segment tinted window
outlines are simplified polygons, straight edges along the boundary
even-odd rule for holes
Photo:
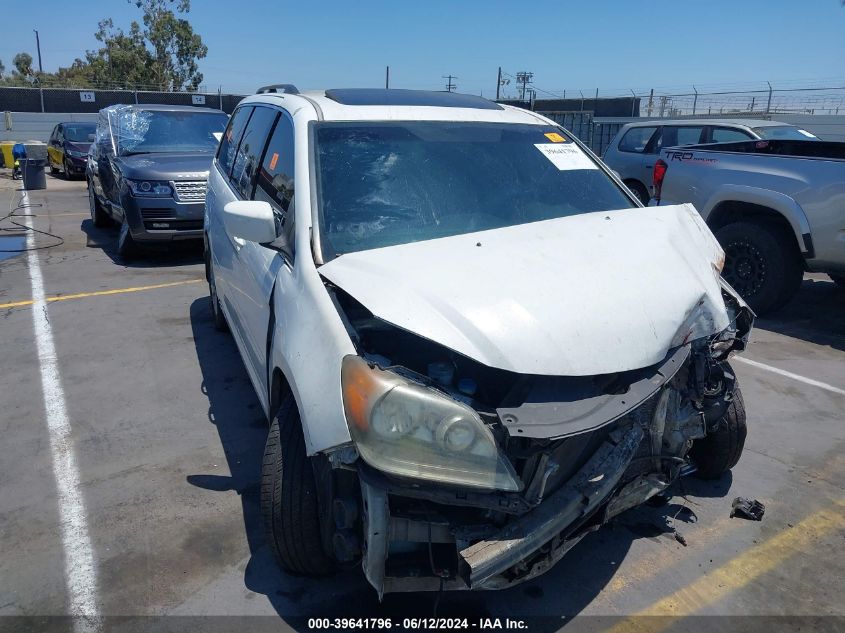
[[[253,108],[248,106],[244,106],[237,109],[232,116],[220,142],[218,153],[218,161],[224,173],[230,174],[234,163],[235,154],[243,132]]]
[[[657,149],[677,146],[682,145],[686,145],[699,143],[703,129],[703,126],[664,126],[659,140],[657,144]]]
[[[62,130],[62,134],[65,140],[72,142],[83,143],[88,143],[93,142],[96,126],[94,123],[76,123],[63,126]]]
[[[328,257],[342,253],[432,239],[600,211],[633,207],[633,201],[560,128],[538,125],[485,123],[415,122],[316,123],[316,168],[320,239]]]
[[[752,138],[748,133],[736,129],[717,127],[712,129],[712,142],[716,143],[723,142],[731,142],[746,141]]]
[[[657,128],[655,127],[634,127],[629,130],[620,141],[619,146],[619,151],[642,153],[645,151],[649,141]]]
[[[805,130],[790,126],[766,126],[764,127],[755,128],[755,131],[761,138],[769,140],[781,139],[788,140],[820,140],[816,136]]]
[[[277,222],[277,233],[283,232],[287,235],[289,245],[293,246],[293,231],[294,219],[290,205],[294,192],[294,129],[291,120],[284,113],[278,120],[266,149],[262,163],[258,173],[254,199],[268,201],[274,209]]]
[[[236,153],[231,180],[234,187],[243,198],[250,198],[252,194],[254,179],[260,159],[272,126],[279,111],[266,107],[256,107],[253,112],[246,127]]]

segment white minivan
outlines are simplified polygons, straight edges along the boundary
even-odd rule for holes
[[[720,276],[725,254],[691,205],[643,208],[606,166],[565,130],[537,114],[467,95],[403,90],[338,89],[300,94],[290,85],[267,88],[241,102],[231,117],[210,172],[205,216],[205,258],[213,318],[219,329],[230,329],[270,424],[262,470],[261,502],[269,545],[285,571],[318,576],[358,561],[376,592],[506,587],[544,573],[584,536],[620,513],[661,492],[683,474],[718,477],[738,462],[746,434],[744,402],[727,358],[745,346],[754,315]]]

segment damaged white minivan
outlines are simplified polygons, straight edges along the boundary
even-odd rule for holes
[[[209,176],[205,218],[206,268],[215,325],[230,329],[271,425],[263,463],[262,506],[270,546],[284,570],[316,576],[357,563],[377,592],[506,588],[545,572],[586,534],[666,488],[686,473],[715,478],[737,464],[746,436],[744,402],[727,358],[745,347],[754,315],[720,276],[724,253],[693,207],[686,205],[643,208],[611,171],[564,129],[534,113],[466,95],[398,90],[332,90],[301,94],[290,85],[269,87],[242,101],[231,117]]]

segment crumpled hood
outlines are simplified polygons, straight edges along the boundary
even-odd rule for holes
[[[122,173],[125,177],[139,179],[168,181],[173,180],[206,180],[214,155],[208,152],[196,153],[155,153],[120,156],[119,162]]]
[[[716,269],[725,255],[692,204],[592,213],[475,233],[346,254],[322,266],[319,273],[359,301],[377,317],[443,345],[488,366],[525,374],[556,375],[589,375],[613,373],[649,366],[662,360],[673,346],[724,330],[729,324]]]

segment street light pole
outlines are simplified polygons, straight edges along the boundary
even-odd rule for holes
[[[42,61],[40,46],[39,32],[37,30],[33,29],[36,36],[37,51],[39,68],[39,73],[43,74]]]

